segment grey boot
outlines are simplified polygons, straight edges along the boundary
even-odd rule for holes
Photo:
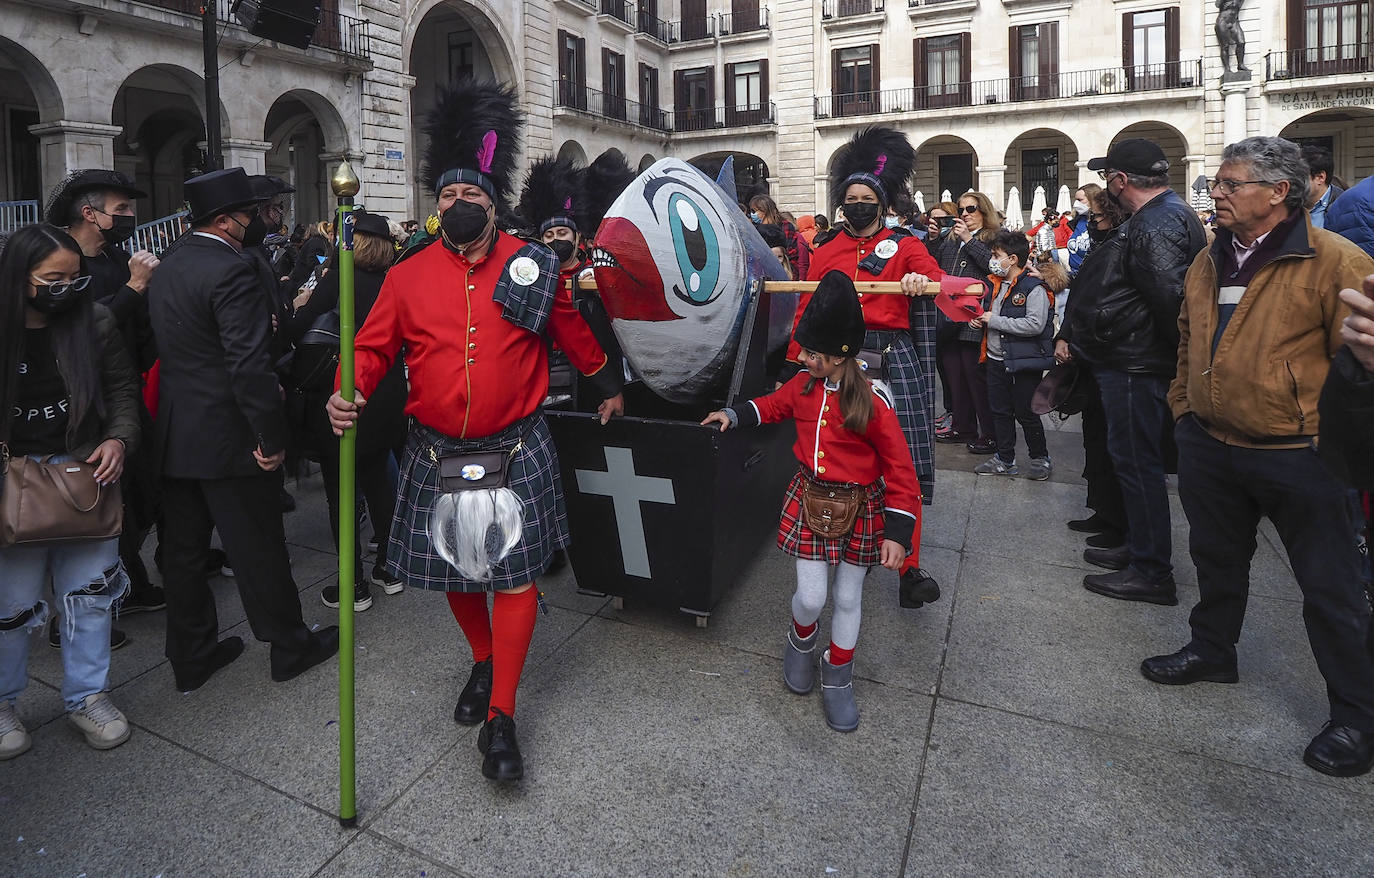
[[[804,639],[797,635],[795,625],[789,622],[787,643],[784,654],[783,665],[783,678],[788,689],[797,694],[807,694],[814,688],[815,668],[814,650],[819,634],[819,627],[810,636]]]
[[[827,724],[833,729],[844,732],[854,731],[858,726],[860,716],[853,693],[852,679],[853,675],[853,661],[840,666],[830,665],[828,649],[824,654],[821,661],[822,679],[822,698]]]

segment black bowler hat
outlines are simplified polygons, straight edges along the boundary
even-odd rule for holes
[[[360,210],[354,212],[354,231],[390,240],[391,234],[389,222],[385,216]]]
[[[252,181],[241,167],[212,171],[185,181],[184,190],[189,209],[190,223],[195,224],[236,209],[246,209],[265,199],[257,193]]]
[[[1141,176],[1150,176],[1162,174],[1168,171],[1170,164],[1159,146],[1152,141],[1141,138],[1125,139],[1110,147],[1107,156],[1091,159],[1087,164],[1088,169],[1096,171],[1109,169]]]
[[[78,196],[93,191],[115,191],[135,199],[146,197],[147,193],[137,188],[132,178],[119,171],[103,169],[77,169],[66,176],[51,193],[44,215],[48,222],[64,226],[68,221],[68,216]]]
[[[278,195],[294,193],[296,189],[283,179],[273,175],[254,175],[249,178],[253,185],[255,192],[261,200],[268,200]]]
[[[865,336],[866,328],[859,300],[853,281],[843,272],[832,270],[821,279],[796,327],[794,338],[798,345],[813,352],[836,356],[856,356],[859,352]]]

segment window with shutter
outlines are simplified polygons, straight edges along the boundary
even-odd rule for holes
[[[710,35],[706,0],[681,0],[681,39],[685,41],[704,39]]]
[[[714,70],[708,67],[680,71],[680,102],[677,113],[677,129],[682,130],[702,130],[713,127],[714,119],[713,105],[714,93]]]
[[[1292,71],[1302,76],[1322,73],[1367,72],[1371,69],[1371,4],[1366,0],[1288,0],[1289,44]]]
[[[877,72],[878,58],[878,48],[876,44],[847,48],[835,50],[835,98],[838,102],[838,115],[861,115],[875,112],[878,86]]]
[[[925,38],[924,43],[925,64],[924,69],[925,107],[935,108],[961,105],[967,101],[963,93],[966,88],[966,63],[963,34]]]

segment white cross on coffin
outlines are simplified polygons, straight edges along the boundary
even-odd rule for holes
[[[612,498],[625,574],[651,579],[651,571],[640,503],[645,502],[675,504],[675,496],[671,479],[642,476],[636,473],[631,448],[604,447],[608,470],[600,471],[579,469],[575,471],[579,491],[584,494],[608,496]]]

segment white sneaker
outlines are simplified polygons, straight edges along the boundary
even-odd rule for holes
[[[11,759],[20,755],[30,749],[31,743],[31,737],[18,718],[16,710],[12,701],[0,702],[0,761]]]
[[[104,750],[115,748],[128,740],[131,734],[131,729],[125,716],[110,700],[108,693],[101,692],[86,697],[81,708],[68,714],[69,721],[84,734],[88,744],[95,749]]]

